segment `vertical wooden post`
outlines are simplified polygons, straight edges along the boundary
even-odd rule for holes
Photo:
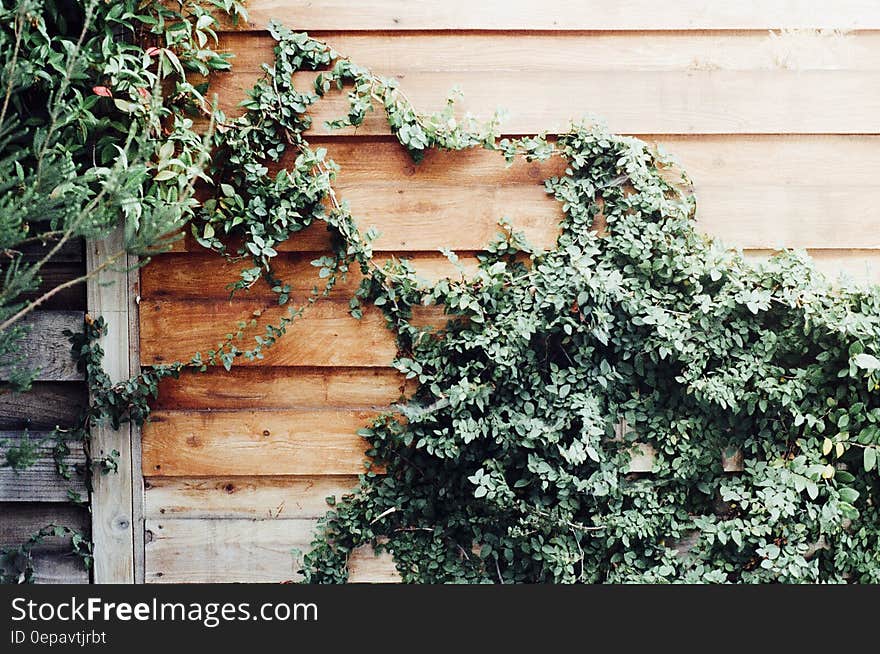
[[[96,428],[91,432],[91,454],[95,458],[111,455],[114,450],[118,452],[118,471],[107,474],[96,473],[93,477],[93,490],[91,499],[92,521],[92,537],[94,544],[94,583],[135,583],[133,476],[138,471],[133,467],[131,430],[127,424],[114,431],[109,425]],[[89,280],[87,284],[87,309],[93,317],[103,316],[108,326],[108,332],[100,342],[105,352],[104,368],[113,383],[131,377],[129,276],[126,270],[128,259],[124,256]],[[118,230],[104,240],[87,242],[87,270],[94,271],[123,248],[123,232]]]

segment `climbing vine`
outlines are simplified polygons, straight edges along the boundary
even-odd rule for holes
[[[214,194],[192,225],[199,242],[231,259],[249,261],[231,292],[244,291],[263,277],[285,305],[291,289],[272,272],[277,245],[318,220],[334,234],[334,253],[316,261],[328,285],[290,308],[290,316],[256,340],[256,349],[272,344],[288,323],[355,266],[365,277],[350,306],[356,319],[367,304],[379,307],[399,340],[395,366],[418,385],[416,393],[362,431],[377,467],[365,473],[358,490],[334,503],[303,566],[307,582],[344,582],[351,550],[365,544],[391,551],[405,582],[868,582],[880,580],[877,469],[880,428],[877,289],[831,286],[800,253],[784,252],[764,263],[750,262],[699,234],[692,221],[696,205],[687,185],[666,181],[671,162],[639,140],[612,135],[594,124],[576,124],[553,143],[544,138],[501,139],[498,117],[486,123],[456,116],[454,97],[438,114],[420,115],[393,81],[379,78],[309,36],[272,24],[276,58],[244,103],[245,115],[230,122],[221,116]],[[303,134],[310,125],[308,110],[327,93],[348,88],[349,112],[330,126],[358,126],[377,105],[386,114],[391,131],[417,162],[430,149],[488,148],[506,159],[564,157],[566,173],[545,183],[565,212],[557,246],[541,252],[503,222],[498,237],[479,257],[479,271],[427,286],[406,260],[377,265],[371,254],[372,232],[360,233],[348,207],[331,188],[336,167],[323,150],[310,148]],[[440,328],[419,324],[417,308],[442,305],[449,320]],[[313,89],[294,87],[293,72],[320,69]],[[632,456],[652,451],[651,473],[629,472]],[[742,473],[725,472],[722,456],[743,458]],[[229,346],[223,363],[257,353]],[[268,171],[289,153],[277,175]]]
[[[378,307],[398,339],[395,367],[417,385],[415,392],[363,430],[373,462],[353,493],[334,500],[302,565],[306,582],[344,582],[351,551],[365,544],[391,551],[404,582],[581,582],[880,582],[880,527],[877,458],[880,447],[880,291],[831,284],[815,271],[805,254],[786,251],[759,264],[716,244],[694,228],[695,201],[686,182],[668,182],[674,163],[637,139],[614,136],[593,122],[578,123],[556,138],[502,139],[499,115],[484,123],[457,113],[454,94],[437,114],[419,114],[395,82],[381,78],[306,35],[272,24],[275,54],[235,119],[211,111],[217,127],[203,178],[205,197],[190,204],[189,227],[200,244],[243,266],[229,292],[245,293],[257,283],[266,283],[289,312],[250,343],[244,334],[260,320],[242,322],[219,346],[115,386],[103,379],[90,333],[75,341],[98,399],[85,420],[148,420],[148,399],[164,376],[261,357],[295,321],[354,269],[364,275],[350,306],[354,320],[369,306]],[[417,162],[430,149],[486,148],[509,160],[562,157],[568,167],[544,185],[564,210],[557,243],[547,251],[534,247],[509,224],[500,221],[498,237],[478,256],[478,270],[427,285],[407,260],[374,261],[372,229],[361,233],[356,218],[332,187],[337,167],[324,150],[308,145],[309,110],[328,93],[347,92],[348,110],[332,127],[359,126],[371,111],[383,111],[392,133]],[[273,268],[278,246],[314,223],[324,223],[332,236],[332,250],[314,262],[324,285],[299,298]],[[423,306],[442,306],[447,319],[440,327],[418,319]],[[293,73],[319,70],[314,87],[296,87]],[[632,471],[633,457],[652,453],[650,472]],[[742,459],[741,471],[725,471],[724,458]]]

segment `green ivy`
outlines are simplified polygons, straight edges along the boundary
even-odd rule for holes
[[[159,380],[182,371],[261,357],[307,309],[354,269],[365,277],[350,305],[356,319],[369,304],[380,308],[399,342],[395,366],[418,386],[414,394],[362,431],[380,468],[367,469],[354,493],[333,501],[302,570],[307,582],[345,582],[351,550],[366,544],[391,551],[404,581],[492,583],[549,582],[880,582],[877,455],[880,448],[880,296],[877,289],[830,285],[800,252],[785,252],[758,264],[712,242],[694,228],[695,203],[686,182],[667,182],[672,163],[639,140],[612,135],[594,123],[577,123],[553,142],[541,137],[501,139],[499,115],[484,123],[456,114],[455,93],[439,113],[419,114],[395,81],[376,76],[306,35],[272,24],[276,56],[234,120],[215,111],[214,156],[204,174],[206,201],[189,203],[186,217],[198,242],[243,266],[231,294],[265,282],[289,312],[251,342],[245,336],[260,320],[241,321],[215,348],[113,385],[100,370],[100,320],[73,341],[97,400],[81,423],[144,421]],[[333,191],[337,164],[306,142],[310,108],[335,89],[348,89],[349,112],[330,126],[357,126],[378,106],[393,133],[417,162],[429,149],[487,148],[508,160],[563,157],[568,167],[545,184],[565,212],[557,245],[543,252],[501,220],[498,238],[479,255],[479,270],[428,286],[405,259],[379,265],[372,256],[373,229],[362,233],[346,202]],[[324,223],[332,236],[332,251],[314,261],[323,284],[299,298],[273,268],[279,245],[313,224]],[[424,305],[444,306],[449,320],[441,330],[425,327],[412,317]],[[172,161],[180,150],[160,145],[157,177],[189,167]],[[635,451],[655,452],[650,474],[629,470]],[[294,71],[321,70],[311,89],[295,88]],[[721,457],[742,458],[742,472],[725,472]],[[181,142],[195,143],[193,123],[181,123]],[[175,57],[166,54],[162,66],[175,71]],[[191,93],[185,105],[205,106]],[[186,58],[199,71],[198,55]]]
[[[210,247],[223,251],[227,236],[241,237],[237,256],[252,259],[239,289],[263,275],[277,288],[271,268],[277,244],[320,219],[336,236],[334,254],[315,262],[330,280],[357,264],[366,276],[351,306],[356,317],[366,302],[380,307],[399,340],[396,368],[419,385],[414,395],[363,432],[384,472],[367,471],[356,492],[335,501],[304,564],[307,582],[344,582],[350,552],[365,543],[391,551],[405,582],[877,582],[879,577],[876,453],[880,443],[879,291],[830,285],[800,252],[785,252],[758,265],[698,234],[689,187],[666,182],[667,161],[640,140],[615,136],[592,124],[576,124],[553,144],[542,138],[500,140],[496,119],[484,125],[454,121],[454,102],[438,114],[420,115],[397,88],[305,36],[273,25],[277,57],[245,104],[245,116],[229,124],[218,145],[228,148],[225,187],[194,229]],[[392,131],[417,160],[430,148],[486,147],[510,159],[564,157],[566,174],[546,181],[547,191],[560,202],[565,215],[557,245],[549,251],[536,250],[506,224],[479,259],[479,272],[426,286],[405,260],[381,266],[373,262],[369,234],[360,235],[350,211],[330,187],[335,167],[322,152],[310,150],[301,133],[310,125],[306,111],[334,86],[349,88],[350,112],[333,126],[359,125],[376,104],[385,111]],[[415,306],[443,305],[450,321],[438,332],[411,319]],[[291,73],[329,65],[318,78],[314,94],[293,88]],[[632,453],[650,447],[655,453],[651,474],[629,472]],[[286,147],[299,152],[292,169],[270,176],[265,161],[279,161]],[[724,472],[722,454],[743,456],[742,473]]]

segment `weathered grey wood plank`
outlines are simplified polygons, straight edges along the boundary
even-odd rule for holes
[[[78,441],[69,442],[70,454],[63,459],[71,467],[71,479],[66,479],[58,473],[52,453],[55,441],[49,432],[31,432],[27,437],[33,442],[39,444],[38,459],[34,464],[23,470],[17,471],[9,467],[0,467],[0,502],[64,502],[69,500],[68,491],[73,491],[85,498],[86,488],[84,477],[73,470],[74,466],[83,466],[86,460],[82,443]],[[21,444],[25,439],[24,432],[8,432],[0,431],[0,458],[4,457],[7,449]]]
[[[87,533],[89,529],[88,509],[68,503],[6,503],[0,504],[0,547],[17,547],[27,540],[31,535],[50,524],[61,525]],[[51,537],[45,540],[37,549],[48,551],[66,551],[69,546],[67,539]]]
[[[56,310],[46,311],[37,310],[22,319],[19,324],[28,326],[30,331],[20,342],[20,351],[30,366],[39,370],[37,381],[70,381],[83,379],[82,373],[77,370],[76,364],[71,354],[71,347],[67,337],[63,335],[64,330],[82,331],[84,312],[75,310],[67,311]],[[6,366],[0,360],[0,380],[7,378],[9,360]]]
[[[38,382],[26,393],[0,393],[0,430],[7,430],[28,428],[38,430],[51,430],[57,426],[66,427],[73,425],[87,404],[87,396],[85,385],[80,382]]]
[[[39,297],[64,283],[82,276],[86,269],[81,261],[73,262],[54,262],[44,265],[40,272],[42,282],[36,290],[22,295],[22,299],[30,301]],[[39,305],[39,310],[84,310],[86,305],[85,283],[80,283],[66,288],[59,291]]]
[[[91,453],[94,459],[109,455],[114,451],[118,452],[116,473],[94,476],[91,500],[92,514],[92,535],[95,548],[94,583],[135,583],[134,541],[133,484],[131,430],[127,424],[115,431],[108,425],[93,429],[91,435]],[[130,357],[128,261],[124,256],[117,265],[110,265],[87,282],[87,306],[91,315],[104,317],[108,325],[108,332],[100,341],[105,353],[104,369],[113,383],[129,378],[131,374]],[[95,271],[119,254],[125,245],[122,230],[117,230],[108,237],[99,241],[89,241],[86,245],[87,271]]]
[[[51,261],[55,263],[62,263],[83,262],[84,258],[83,249],[83,243],[81,239],[74,239],[64,243],[58,251],[52,256]],[[26,261],[36,261],[42,259],[54,246],[54,242],[50,242],[45,244],[37,243],[29,243],[18,249],[23,254]]]
[[[47,525],[54,524],[70,527],[88,534],[89,526],[88,513],[86,509],[69,504],[31,503],[8,503],[0,503],[0,548],[16,548],[26,542],[31,535]],[[72,553],[69,538],[49,537],[32,549],[35,572],[34,583],[72,583],[81,584],[89,582],[89,574],[79,557]]]

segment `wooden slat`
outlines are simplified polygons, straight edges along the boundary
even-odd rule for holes
[[[720,70],[731,71],[826,70],[877,71],[880,67],[880,33],[789,32],[773,33],[763,31],[746,33],[692,32],[535,33],[444,33],[430,32],[389,34],[334,32],[313,35],[356,63],[367,66],[377,75],[399,77],[403,83],[411,72],[465,72],[478,70],[488,72],[554,72],[615,71],[619,72]],[[233,69],[238,73],[260,72],[262,64],[273,62],[276,41],[265,32],[253,33],[221,33],[219,49],[234,56]],[[400,57],[404,52],[415,56]]]
[[[135,424],[129,424],[131,451],[131,463],[130,473],[132,488],[132,530],[135,584],[144,584],[144,482],[141,470],[141,427]],[[130,375],[135,376],[141,373],[139,345],[140,341],[140,332],[138,307],[140,299],[140,260],[133,255],[129,255],[130,266],[126,276],[128,308],[128,358]]]
[[[148,520],[146,522],[145,557],[145,579],[147,583],[277,582],[298,580],[299,561],[291,549],[305,550],[310,546],[315,520],[273,520],[261,521],[228,519],[222,520]]]
[[[84,262],[83,242],[79,238],[66,241],[51,258],[51,261],[56,264],[61,263]],[[37,242],[33,242],[22,246],[18,251],[22,253],[26,261],[35,261],[42,260],[54,247],[56,243],[52,242],[44,244]]]
[[[21,299],[31,301],[40,297],[64,283],[81,276],[85,273],[81,262],[63,263],[52,262],[45,265],[41,271],[42,282],[36,290],[22,295]],[[39,305],[41,310],[65,309],[75,309],[84,310],[86,303],[84,282],[59,291]]]
[[[395,337],[385,327],[384,319],[375,308],[365,312],[363,319],[357,321],[347,313],[346,305],[326,300],[309,307],[304,315],[289,327],[286,335],[267,351],[263,361],[240,360],[239,365],[309,366],[346,366],[387,367],[396,355]],[[230,330],[234,330],[237,322],[248,318],[263,305],[247,301],[227,302],[153,302],[141,303],[141,357],[144,365],[188,360],[197,351],[205,352],[218,344]],[[260,324],[276,322],[287,310],[276,306],[261,313]],[[247,338],[238,345],[244,348],[254,347],[253,338]],[[249,334],[263,333],[263,328],[249,329]]]
[[[115,456],[116,470],[110,474],[94,475],[91,499],[93,540],[98,554],[95,559],[94,577],[95,583],[134,583],[136,579],[134,556],[133,466],[130,428],[127,423],[118,430],[107,424],[95,426],[90,432],[91,444],[90,453],[93,458]],[[90,278],[87,285],[87,302],[89,311],[106,319],[109,329],[100,342],[105,354],[103,364],[104,370],[113,383],[130,378],[132,372],[130,363],[129,314],[130,305],[127,266],[127,257],[123,256],[122,260]],[[87,271],[96,271],[124,249],[124,234],[118,229],[101,241],[89,241],[86,245]]]
[[[4,520],[0,520],[0,547],[18,546],[24,542],[33,534],[48,525],[55,524],[83,531],[88,533],[88,521],[86,510],[68,503],[58,504],[30,503],[7,503],[2,506]],[[63,539],[57,539],[52,537],[47,539],[41,547],[43,549],[59,549],[67,546]]]
[[[83,331],[83,311],[43,311],[37,310],[27,315],[19,324],[27,325],[31,331],[20,341],[19,352],[24,355],[28,366],[39,370],[37,381],[64,381],[79,380],[84,377],[77,369],[76,364],[71,354],[71,345],[63,331],[68,330],[75,332]],[[0,365],[0,380],[6,376],[6,370]]]
[[[307,551],[314,537],[315,521],[299,519],[289,520],[248,520],[152,519],[147,521],[146,566],[146,583],[208,583],[229,582],[274,583],[299,580],[300,559],[291,550]],[[349,564],[350,582],[385,580],[390,577],[388,556],[375,557],[360,550]]]
[[[141,300],[229,299],[228,285],[239,279],[240,271],[249,265],[240,261],[229,263],[215,254],[207,252],[196,244],[194,253],[170,254],[157,257],[141,271]],[[311,294],[315,287],[322,291],[327,281],[319,278],[318,269],[310,264],[320,254],[283,252],[273,260],[273,270],[276,277],[291,285],[293,301],[302,301]],[[395,258],[408,260],[427,283],[433,283],[442,278],[457,278],[462,274],[446,257],[438,253],[399,253]],[[329,297],[349,301],[362,279],[360,270],[353,270],[333,288]],[[273,293],[265,282],[259,282],[247,290],[237,292],[235,298],[257,298],[277,301],[277,294]],[[467,253],[460,253],[460,263],[466,270],[473,271],[477,261]],[[388,258],[379,253],[375,260],[382,266]],[[291,241],[297,240],[299,236],[293,236]]]
[[[235,366],[230,372],[219,369],[183,374],[179,380],[168,379],[161,383],[158,397],[152,406],[157,409],[222,409],[231,410],[253,408],[278,409],[301,408],[344,408],[361,409],[386,407],[412,388],[396,370],[389,368],[298,368],[294,370],[260,366],[247,368]]]
[[[356,488],[359,480],[354,476],[293,477],[250,477],[232,476],[228,477],[196,478],[152,477],[147,480],[145,494],[145,516],[149,519],[159,520],[164,518],[247,519],[314,519],[322,516],[331,508],[325,500],[332,495],[338,499]]]
[[[18,429],[27,428],[41,430],[51,430],[57,426],[68,427],[74,424],[87,402],[85,385],[78,382],[36,382],[29,391],[22,393],[0,393],[0,429]]]
[[[666,30],[695,29],[712,30],[828,27],[850,29],[875,29],[880,27],[880,7],[870,0],[842,0],[831,5],[821,0],[746,0],[722,3],[709,0],[686,0],[660,5],[649,0],[622,0],[614,3],[601,0],[553,0],[537,3],[530,0],[485,0],[478,2],[463,0],[433,0],[426,2],[412,2],[408,0],[363,0],[354,4],[343,0],[251,0],[247,3],[250,27],[265,27],[271,19],[306,30]]]
[[[31,466],[18,472],[8,467],[0,467],[0,502],[64,502],[69,500],[68,490],[78,493],[85,499],[86,495],[85,479],[71,469],[71,479],[66,479],[57,473],[52,453],[55,442],[49,433],[41,432],[31,432],[28,437],[32,443],[41,443],[38,453],[39,459]],[[64,458],[65,463],[72,467],[76,465],[84,465],[86,460],[81,442],[69,442],[70,454]],[[0,431],[0,453],[4,453],[6,448],[20,445],[25,440],[22,432],[12,432]]]
[[[144,476],[165,476],[286,475],[355,475],[365,471],[365,442],[355,431],[367,425],[376,414],[368,411],[321,410],[173,412],[160,411],[153,414],[153,420],[144,427],[142,441],[142,460]]]
[[[674,155],[693,180],[698,201],[698,221],[705,230],[724,239],[728,245],[748,248],[797,247],[821,249],[838,248],[873,248],[880,244],[873,236],[878,218],[873,199],[880,186],[873,172],[880,164],[880,139],[875,136],[737,136],[661,137],[655,135],[644,137]],[[363,229],[374,224],[383,232],[376,244],[377,249],[398,250],[418,247],[433,250],[443,246],[482,248],[495,231],[497,217],[512,214],[518,227],[530,226],[529,233],[535,242],[549,246],[555,233],[560,205],[542,193],[541,179],[560,172],[561,163],[518,164],[507,172],[499,155],[490,152],[430,153],[424,162],[416,167],[397,144],[384,140],[365,139],[317,140],[315,145],[326,146],[341,168],[337,185],[340,196],[348,200]],[[326,230],[318,226],[280,246],[287,251],[327,248]],[[168,284],[169,294],[180,292],[181,282],[170,280],[176,273],[157,267],[145,272],[145,291]],[[224,293],[222,287],[210,286],[212,295]],[[526,208],[518,202],[525,194],[530,199]],[[161,279],[148,285],[155,274]]]
[[[348,561],[348,583],[399,583],[401,579],[391,554],[387,551],[377,554],[371,546],[361,546],[352,551]]]
[[[89,584],[89,573],[79,557],[70,552],[48,551],[37,550],[32,553],[34,571],[31,583],[40,584]],[[14,569],[15,574],[20,575],[21,569]],[[5,571],[11,573],[14,571],[10,569]]]
[[[458,88],[465,93],[458,109],[487,119],[499,107],[509,112],[501,130],[508,134],[556,133],[567,131],[572,121],[597,118],[617,133],[704,134],[880,133],[880,90],[874,91],[869,81],[872,76],[860,71],[790,70],[773,71],[733,71],[701,70],[679,71],[584,71],[579,73],[538,71],[485,72],[480,70],[449,72],[414,71],[406,74],[400,85],[419,111],[441,110],[451,89]],[[371,112],[360,127],[332,131],[324,123],[347,115],[347,99],[344,93],[330,92],[310,110],[314,120],[311,135],[345,134],[388,135],[388,124],[382,111]],[[219,95],[219,107],[230,116],[242,113],[236,107],[256,81],[256,73],[216,74],[210,91]],[[296,78],[299,87],[310,89],[316,73],[297,73]],[[799,111],[807,105],[811,111]]]
[[[47,503],[3,503],[2,508],[3,518],[0,522],[0,547],[17,547],[27,541],[29,537],[44,527],[54,524],[78,530],[87,534],[89,529],[87,510],[68,503],[57,504]],[[44,551],[67,551],[70,539],[49,537],[37,549]]]

